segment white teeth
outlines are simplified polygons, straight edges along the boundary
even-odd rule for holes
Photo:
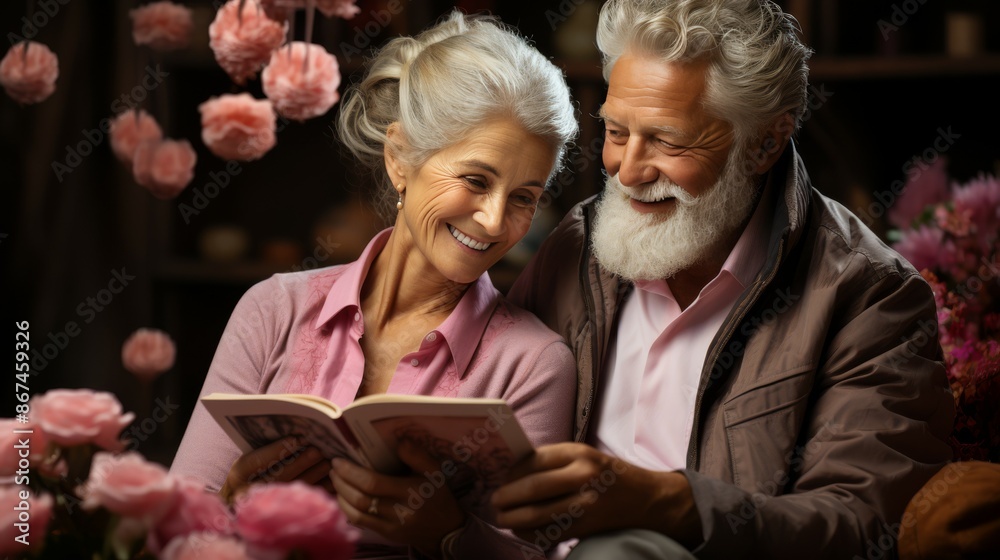
[[[478,242],[468,237],[452,226],[448,225],[449,230],[455,238],[465,245],[473,249],[480,251],[484,251],[492,245],[491,243],[486,243]]]

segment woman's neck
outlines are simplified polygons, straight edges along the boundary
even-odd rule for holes
[[[385,328],[390,322],[417,316],[438,324],[453,311],[470,285],[447,280],[434,268],[412,243],[396,228],[391,232],[386,244],[373,261],[363,284],[360,301],[365,317],[366,328],[373,326],[379,329]]]

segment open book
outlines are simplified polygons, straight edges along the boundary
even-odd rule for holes
[[[244,453],[290,435],[297,435],[320,450],[327,458],[344,457],[383,473],[392,474],[406,472],[396,455],[395,448],[404,439],[412,441],[438,462],[456,496],[475,490],[479,493],[498,487],[510,466],[533,452],[533,447],[506,401],[495,399],[448,398],[412,395],[381,394],[362,397],[342,409],[322,397],[303,394],[270,394],[258,395],[213,393],[200,398],[207,410]]]

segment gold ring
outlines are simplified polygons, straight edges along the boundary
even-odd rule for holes
[[[378,497],[372,497],[371,502],[366,512],[371,515],[378,515]]]

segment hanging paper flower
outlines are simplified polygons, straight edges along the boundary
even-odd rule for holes
[[[11,98],[22,104],[32,104],[41,102],[50,96],[55,90],[55,83],[59,75],[58,58],[47,46],[37,42],[24,41],[11,47],[0,62],[0,83]]]
[[[153,50],[164,51],[176,50],[187,47],[190,43],[193,26],[192,11],[187,7],[167,1],[157,1],[130,11],[130,16],[133,23],[132,33],[134,41],[137,45],[149,45]]]
[[[357,0],[315,0],[315,5],[317,9],[327,17],[338,17],[346,19],[351,19],[361,11],[355,4]],[[284,13],[283,10],[300,9],[307,8],[309,0],[261,0],[261,3],[265,10],[271,13]]]
[[[287,118],[301,121],[325,114],[339,99],[338,89],[341,78],[336,58],[319,45],[300,42],[294,42],[287,46],[273,52],[269,65],[262,72],[263,91],[272,102],[277,113]]]
[[[136,149],[133,164],[133,175],[138,184],[146,188],[158,199],[167,200],[174,198],[190,183],[194,175],[194,169],[197,159],[195,151],[187,140],[165,140],[157,142],[141,142]]]
[[[122,112],[111,121],[109,132],[112,150],[118,159],[124,163],[132,165],[135,152],[138,145],[143,142],[159,142],[162,138],[162,131],[155,119],[144,110]]]
[[[126,370],[141,378],[148,380],[154,378],[173,367],[176,354],[175,344],[167,333],[156,329],[140,328],[128,337],[122,347],[122,362]]]
[[[240,11],[241,0],[229,0],[217,13],[213,22],[209,27],[210,45],[220,66],[226,71],[235,82],[242,85],[249,78],[254,76],[269,59],[272,52],[284,42],[287,25],[268,18],[256,0],[247,0]]]
[[[267,100],[257,100],[247,93],[225,95],[210,99],[199,106],[202,123],[202,139],[211,152],[224,159],[249,161],[259,159],[276,144],[276,117],[271,102]]]

